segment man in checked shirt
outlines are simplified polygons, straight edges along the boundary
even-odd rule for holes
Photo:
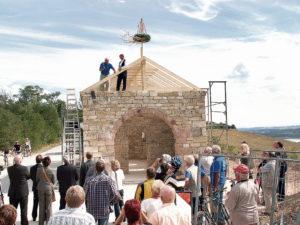
[[[121,198],[114,182],[111,177],[107,176],[105,173],[105,164],[103,160],[99,160],[95,165],[96,174],[86,180],[85,185],[86,198],[87,212],[93,215],[96,221],[98,221],[98,225],[108,225],[109,216],[110,212],[110,206],[118,202]]]

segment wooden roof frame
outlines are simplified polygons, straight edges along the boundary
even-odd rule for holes
[[[97,82],[81,91],[86,92],[94,91],[98,88],[100,88],[103,84],[108,83],[109,85],[107,92],[111,90],[111,82],[116,79],[119,74],[127,70],[129,71],[130,69],[135,70],[141,69],[147,74],[135,74],[135,76],[141,76],[141,80],[142,84],[141,90],[148,90],[168,92],[175,91],[182,91],[201,90],[200,88],[160,65],[147,57],[143,56],[144,57],[138,59],[131,63],[123,69],[109,76],[104,79]]]

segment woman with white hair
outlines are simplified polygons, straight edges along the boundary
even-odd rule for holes
[[[201,156],[200,161],[201,167],[202,165],[206,174],[210,174],[210,168],[212,164],[214,158],[215,157],[211,156],[212,152],[212,148],[209,146],[207,146],[204,150],[203,152],[204,156]]]
[[[116,183],[117,188],[120,195],[122,197],[114,206],[115,217],[118,218],[120,214],[120,212],[124,204],[123,200],[124,192],[123,181],[125,180],[125,176],[123,171],[118,160],[115,160],[111,162],[111,169],[112,169],[111,173],[111,177]]]
[[[148,199],[143,200],[141,204],[141,208],[142,210],[145,214],[148,217],[154,213],[156,211],[161,208],[163,204],[160,197],[160,192],[163,187],[164,187],[164,183],[160,180],[155,180],[151,188],[152,190],[152,197]]]
[[[186,189],[191,191],[192,193],[192,213],[194,214],[196,199],[196,198],[200,198],[201,194],[201,190],[197,191],[198,172],[199,171],[198,166],[194,165],[195,161],[194,156],[192,155],[188,155],[184,157],[184,165],[186,170],[185,173],[185,187]],[[201,183],[203,179],[202,179],[205,175],[205,173],[203,168],[201,165]]]
[[[251,170],[254,168],[253,161],[250,157],[249,159],[250,153],[250,149],[249,145],[245,142],[243,142],[240,147],[240,154],[241,156],[240,163],[246,165],[250,170],[250,177],[252,180],[253,176],[253,172]]]

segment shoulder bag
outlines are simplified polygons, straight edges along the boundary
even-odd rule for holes
[[[45,169],[43,168],[42,168],[44,176],[44,177],[49,185],[51,186],[52,196],[51,195],[52,202],[55,202],[56,200],[54,189],[54,185],[49,178],[46,173]]]

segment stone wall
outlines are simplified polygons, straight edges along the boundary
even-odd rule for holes
[[[102,92],[100,91],[95,93],[97,98],[92,99],[90,93],[81,93],[83,106],[84,132],[84,151],[92,151],[96,157],[118,158],[121,162],[123,168],[128,169],[128,160],[133,158],[138,159],[147,159],[150,161],[163,153],[180,154],[185,154],[197,152],[207,144],[205,113],[205,96],[206,92],[202,91],[172,92],[162,93],[158,93],[150,91],[130,92]]]

